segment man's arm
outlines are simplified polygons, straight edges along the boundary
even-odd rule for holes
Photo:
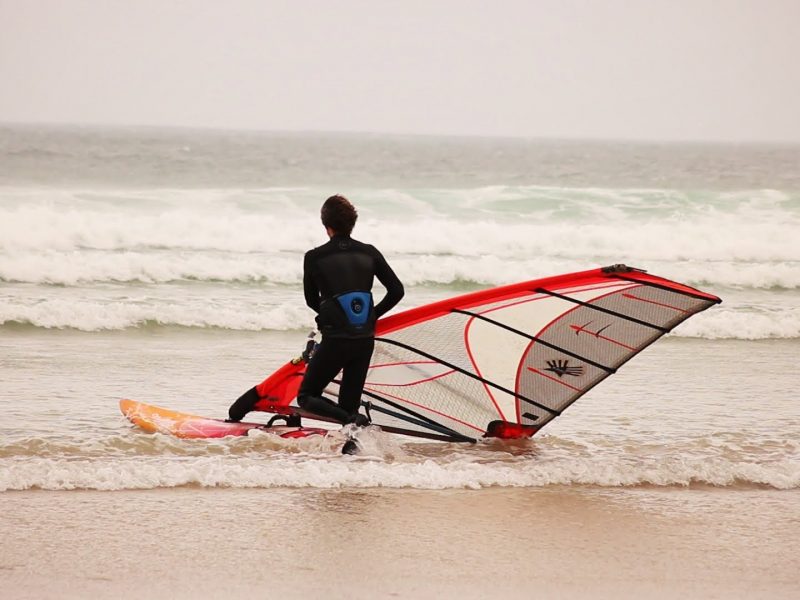
[[[375,274],[379,281],[383,284],[387,291],[386,295],[375,307],[376,318],[380,318],[395,306],[404,297],[404,288],[402,283],[388,264],[380,252],[375,248]]]
[[[303,285],[306,304],[317,313],[319,313],[320,305],[320,296],[318,288],[312,276],[309,257],[308,253],[304,256],[303,277]]]

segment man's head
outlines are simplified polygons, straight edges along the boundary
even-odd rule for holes
[[[328,198],[323,204],[321,210],[321,217],[322,223],[328,231],[329,235],[339,234],[342,235],[350,235],[358,217],[357,211],[346,197],[339,195],[335,195]]]

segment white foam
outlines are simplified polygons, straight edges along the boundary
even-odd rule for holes
[[[147,252],[49,251],[0,255],[0,281],[74,286],[93,283],[166,283],[176,281],[192,281],[295,284],[300,283],[302,276],[302,254],[275,255],[205,252],[175,252],[157,251]]]
[[[14,323],[31,325],[44,328],[67,328],[85,331],[120,330],[145,326],[149,324],[201,328],[217,328],[246,331],[310,329],[314,327],[313,314],[304,304],[293,302],[270,306],[232,301],[228,303],[203,299],[177,299],[173,301],[142,303],[112,300],[91,300],[72,298],[49,298],[33,304],[17,303],[12,299],[0,298],[0,325]]]
[[[0,491],[31,489],[83,489],[114,490],[188,486],[248,488],[354,488],[377,487],[427,489],[478,489],[490,487],[528,487],[589,485],[602,487],[711,485],[718,486],[764,485],[777,489],[800,489],[800,444],[790,425],[777,434],[774,429],[715,431],[705,427],[703,434],[673,436],[668,439],[642,431],[611,434],[592,429],[582,432],[568,426],[561,435],[544,434],[523,443],[484,442],[473,445],[422,442],[368,428],[357,433],[363,452],[358,456],[344,456],[339,453],[348,433],[335,430],[324,436],[289,441],[261,431],[246,437],[209,440],[183,440],[159,434],[151,435],[128,429],[110,436],[93,427],[93,435],[63,433],[45,437],[35,434],[0,444]]]
[[[451,296],[469,288],[495,286],[621,262],[722,295],[726,308],[696,317],[676,331],[679,336],[752,339],[799,337],[796,290],[800,290],[800,214],[795,195],[771,190],[692,193],[665,190],[578,189],[528,186],[491,186],[464,190],[361,190],[358,237],[374,243],[386,254],[409,291],[401,309],[437,298],[418,286],[446,286],[438,297]],[[301,302],[302,253],[327,240],[319,222],[319,191],[275,189],[259,190],[0,190],[0,281],[11,284],[7,296],[0,295],[0,323],[26,323],[41,327],[66,327],[92,331],[154,324],[251,330],[307,329],[312,318]],[[744,298],[742,290],[789,292]],[[141,288],[149,284],[159,291],[142,295]]]
[[[574,259],[635,257],[639,261],[800,261],[800,242],[795,234],[800,226],[800,216],[787,195],[770,191],[741,192],[742,197],[711,193],[704,201],[674,191],[591,190],[520,187],[503,189],[390,191],[366,191],[357,235],[394,255],[431,254],[461,256],[492,256],[525,260],[543,256]],[[309,200],[307,191],[290,201],[285,190],[234,192],[227,190],[166,190],[105,192],[98,200],[87,201],[84,193],[62,191],[27,193],[26,201],[4,202],[0,208],[0,249],[10,254],[21,251],[134,250],[145,248],[239,252],[301,252],[326,240],[318,219],[318,200]],[[512,210],[502,204],[503,194],[515,202]],[[387,195],[395,202],[380,204]],[[397,202],[402,202],[404,211],[396,211]]]
[[[212,456],[165,459],[160,457],[141,456],[131,460],[35,458],[24,460],[2,460],[3,467],[0,471],[0,491],[32,489],[62,490],[83,489],[106,490],[142,489],[196,485],[207,487],[262,488],[286,487],[295,488],[355,488],[378,487],[426,489],[478,489],[490,487],[537,487],[557,485],[580,485],[614,487],[649,485],[664,486],[686,486],[699,483],[720,486],[743,484],[764,485],[777,489],[800,489],[800,464],[790,459],[761,463],[703,457],[601,458],[574,457],[558,460],[529,460],[506,463],[487,462],[464,458],[446,461],[429,459],[412,462],[391,462],[296,454],[284,457],[274,456],[264,458]]]
[[[43,328],[67,328],[85,331],[120,330],[154,325],[253,331],[271,330],[284,331],[314,328],[313,314],[300,299],[300,293],[262,294],[254,293],[249,296],[219,295],[210,299],[207,292],[184,294],[180,288],[159,296],[130,294],[125,298],[95,294],[93,298],[74,293],[48,297],[0,297],[0,325],[25,324]],[[711,339],[800,339],[800,307],[790,304],[783,306],[764,306],[748,304],[731,299],[719,306],[695,316],[676,328],[671,336]],[[415,303],[408,302],[403,308],[436,300],[445,294],[440,292],[435,295],[416,294]]]
[[[800,338],[800,307],[789,307],[771,310],[736,307],[719,307],[688,320],[674,330],[674,336],[710,339],[739,339],[748,340],[771,339],[793,339]]]
[[[0,281],[12,283],[52,284],[70,286],[98,283],[164,283],[186,281],[246,283],[271,283],[300,286],[302,278],[302,253],[271,253],[173,252],[159,251],[147,252],[49,251],[18,253],[0,255]],[[540,255],[529,258],[503,257],[495,254],[485,255],[418,254],[390,256],[393,267],[407,286],[422,285],[432,283],[446,285],[463,282],[486,286],[499,285],[565,272],[578,271],[615,262],[618,256],[596,257],[589,259],[577,259]],[[665,277],[701,286],[764,289],[800,289],[800,262],[789,262],[677,261],[628,262]]]

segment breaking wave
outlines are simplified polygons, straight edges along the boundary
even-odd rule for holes
[[[618,440],[600,439],[578,443],[552,435],[515,445],[483,444],[466,450],[454,444],[405,442],[402,438],[367,430],[359,435],[365,454],[356,457],[342,456],[339,452],[344,439],[341,433],[301,440],[282,440],[261,431],[250,437],[219,440],[180,440],[162,435],[136,434],[84,441],[28,439],[0,446],[0,491],[32,489],[65,490],[79,489],[114,490],[191,486],[245,488],[354,488],[477,489],[492,487],[594,486],[615,488],[643,486],[681,487],[703,485],[734,489],[757,486],[785,490],[800,488],[800,445],[789,439],[750,439],[742,445],[736,436],[708,436],[662,444],[620,444]]]
[[[86,251],[54,252],[30,252],[0,256],[0,282],[66,286],[101,284],[133,285],[190,282],[230,284],[270,284],[299,286],[302,278],[302,252],[247,253],[136,251],[110,252]],[[800,290],[800,261],[770,262],[702,261],[695,260],[673,261],[633,259],[631,254],[596,256],[586,259],[533,255],[529,258],[491,254],[473,256],[421,253],[417,254],[398,254],[391,257],[392,266],[407,285],[492,286],[568,272],[574,272],[623,261],[668,278],[686,282],[699,287],[775,290]]]
[[[0,297],[0,327],[54,329],[69,329],[90,332],[174,327],[239,331],[307,331],[314,327],[313,313],[305,307],[298,292],[291,298],[272,305],[265,300],[217,297],[208,300],[202,293],[193,297],[177,296],[139,300],[91,299],[74,297],[42,298],[35,302]],[[735,303],[727,303],[696,316],[675,329],[671,335],[685,338],[754,340],[767,339],[800,339],[800,306],[747,306]],[[443,297],[440,289],[436,294],[417,294],[417,305]],[[407,303],[402,308],[411,308],[413,304]]]
[[[357,234],[392,255],[486,256],[523,259],[542,256],[577,259],[630,256],[639,261],[800,261],[800,247],[791,240],[800,223],[797,197],[770,190],[693,196],[670,190],[619,190],[561,189],[524,186],[518,188],[496,187],[467,190],[366,190],[358,203],[362,212]],[[26,252],[117,251],[153,249],[176,251],[198,250],[240,253],[301,252],[325,240],[319,223],[317,195],[305,190],[276,189],[235,192],[220,190],[157,190],[149,192],[113,192],[25,191],[0,193],[0,251],[11,254]]]
[[[368,189],[360,191],[358,237],[373,242],[386,254],[409,291],[400,309],[482,288],[622,262],[718,294],[726,303],[678,327],[674,335],[713,339],[792,339],[800,337],[800,245],[794,240],[800,227],[800,198],[793,192],[762,190],[692,192],[661,189],[612,189],[506,185],[458,189]],[[304,330],[314,325],[312,316],[301,302],[302,254],[326,239],[317,219],[320,191],[311,188],[91,190],[5,188],[0,191],[0,286],[0,326],[97,331],[166,327],[214,328],[235,331]]]
[[[671,460],[656,459],[635,463],[622,459],[601,464],[591,459],[503,464],[489,464],[465,458],[451,461],[393,462],[299,455],[286,457],[228,459],[216,456],[167,461],[161,458],[143,457],[127,461],[103,459],[72,460],[39,458],[22,461],[6,461],[0,475],[0,491],[34,489],[61,490],[85,489],[102,490],[144,489],[187,486],[244,488],[321,488],[374,487],[432,489],[478,489],[490,487],[538,487],[560,485],[612,487],[652,486],[683,487],[699,484],[723,487],[764,486],[776,489],[800,489],[800,467],[796,461],[787,460],[769,464],[717,460],[676,458]]]

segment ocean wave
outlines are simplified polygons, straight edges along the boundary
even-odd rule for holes
[[[672,335],[689,338],[754,340],[771,339],[800,339],[800,307],[767,308],[753,307],[726,307],[722,306],[703,313],[683,323],[675,329]]]
[[[795,460],[787,459],[764,463],[718,459],[681,457],[634,460],[630,458],[605,459],[577,458],[539,461],[532,459],[507,463],[495,463],[463,458],[447,461],[429,459],[410,462],[387,462],[378,458],[370,460],[303,454],[284,456],[236,458],[217,456],[191,457],[171,459],[144,456],[129,460],[38,458],[0,461],[0,491],[35,489],[58,490],[114,490],[166,488],[188,486],[246,488],[367,488],[372,487],[430,489],[478,489],[494,487],[594,486],[611,488],[644,486],[683,487],[700,484],[722,487],[763,486],[784,490],[800,488],[800,464]]]
[[[203,252],[187,253],[127,251],[123,252],[72,251],[64,252],[29,253],[0,256],[0,282],[71,286],[101,283],[128,284],[145,284],[195,281],[217,283],[254,283],[299,284],[302,279],[302,254],[289,255],[227,254]]]
[[[249,331],[266,331],[306,330],[314,327],[313,313],[301,302],[289,303],[270,306],[260,306],[256,304],[226,303],[211,301],[183,302],[166,300],[162,303],[141,304],[136,302],[57,299],[46,299],[34,304],[13,304],[0,298],[0,326],[41,328],[46,329],[71,329],[90,332],[161,327],[176,327]]]
[[[115,252],[81,251],[59,252],[0,254],[0,282],[66,286],[82,286],[96,284],[156,284],[190,282],[245,284],[269,284],[299,286],[302,280],[302,253],[252,253],[133,251]],[[392,266],[407,286],[439,285],[484,287],[502,285],[560,273],[575,272],[623,261],[665,277],[703,288],[728,288],[770,290],[800,290],[800,261],[766,262],[706,261],[696,260],[674,261],[649,261],[623,254],[582,259],[543,255],[528,258],[519,256],[434,254],[418,253],[389,256]]]
[[[794,242],[800,219],[796,194],[772,190],[694,193],[680,191],[522,186],[487,186],[473,189],[365,190],[357,236],[375,243],[386,255],[408,289],[403,309],[473,290],[622,262],[715,293],[737,310],[709,311],[715,318],[696,317],[677,330],[675,335],[706,338],[763,339],[800,337],[795,296],[800,287],[800,245]],[[92,331],[155,327],[189,327],[255,331],[307,329],[314,321],[301,302],[302,255],[308,248],[326,241],[318,217],[319,190],[274,188],[262,190],[0,190],[0,281],[7,293],[0,297],[0,324],[12,327],[65,328]]]
[[[71,430],[7,439],[0,443],[0,491],[31,489],[65,490],[78,489],[113,490],[192,486],[244,488],[358,488],[475,489],[498,487],[592,486],[613,488],[647,486],[676,487],[707,485],[728,488],[763,486],[778,489],[800,489],[800,446],[790,424],[779,432],[714,431],[668,439],[599,433],[544,435],[518,442],[486,441],[473,445],[420,441],[381,432],[375,427],[358,432],[362,451],[356,458],[339,453],[347,436],[342,430],[332,430],[328,435],[292,440],[255,430],[250,436],[203,440],[184,440],[165,435],[144,433],[127,425],[112,428],[109,423],[104,429],[93,428],[87,436]]]
[[[800,261],[800,246],[793,241],[800,224],[800,213],[792,196],[774,191],[743,192],[700,199],[671,191],[562,189],[502,186],[472,190],[370,190],[359,206],[362,212],[355,236],[375,244],[389,255],[485,256],[523,260],[545,257],[587,261],[635,257],[639,261],[678,261],[781,262]],[[264,190],[251,192],[163,190],[146,194],[120,191],[103,195],[60,191],[51,192],[55,197],[22,194],[0,204],[0,250],[9,256],[30,253],[98,251],[188,251],[244,253],[301,253],[326,240],[319,219],[319,199],[310,199],[306,190],[296,200],[285,190]]]
[[[218,300],[165,298],[147,303],[74,299],[43,299],[34,303],[18,304],[0,298],[0,326],[13,328],[68,329],[90,332],[171,327],[241,331],[306,331],[314,327],[313,314],[297,296],[297,300],[270,305],[238,300]],[[686,338],[758,340],[763,339],[800,339],[800,307],[767,308],[723,305],[700,314],[680,325],[669,335]]]

